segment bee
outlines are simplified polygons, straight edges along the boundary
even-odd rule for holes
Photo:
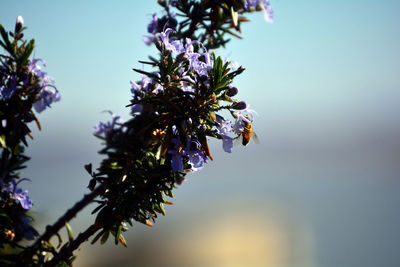
[[[237,137],[239,138],[241,137],[243,146],[247,146],[252,138],[256,143],[260,143],[256,134],[253,130],[252,124],[248,117],[249,116],[245,116],[247,120],[242,120],[244,124],[243,126],[243,130],[239,136]]]

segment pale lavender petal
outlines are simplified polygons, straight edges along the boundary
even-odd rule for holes
[[[232,138],[228,136],[224,136],[222,140],[223,142],[223,148],[225,152],[230,153],[232,152],[233,144],[233,138]]]
[[[181,155],[177,154],[173,156],[172,157],[171,162],[171,166],[174,172],[175,171],[183,171],[183,163]]]

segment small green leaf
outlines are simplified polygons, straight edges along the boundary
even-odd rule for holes
[[[5,48],[10,54],[14,56],[14,55],[11,42],[9,40],[7,32],[5,30],[1,24],[0,25],[0,33],[5,43]]]
[[[119,241],[119,238],[121,234],[122,229],[122,225],[119,225],[117,231],[117,233],[115,235],[115,244],[117,245]]]
[[[164,210],[164,206],[161,202],[159,205],[161,212],[163,215],[164,217],[166,215],[165,208]]]
[[[133,70],[141,74],[143,74],[149,77],[149,78],[153,78],[157,80],[158,82],[159,78],[156,74],[155,76],[155,74],[144,71],[137,69],[133,68]]]
[[[30,56],[34,48],[34,46],[35,42],[33,38],[28,44],[25,49],[23,54],[19,60],[19,63],[23,66],[27,64],[29,56]]]
[[[99,238],[103,235],[104,231],[103,229],[101,232],[97,234],[91,242],[92,245],[97,242]]]
[[[61,235],[58,233],[56,233],[57,239],[58,237],[58,242],[57,249],[60,248],[63,242]]]
[[[7,46],[0,40],[0,45],[6,50],[7,50]]]
[[[109,234],[111,232],[108,231],[104,232],[104,233],[102,237],[100,242],[102,245],[106,243],[105,242],[108,240]]]
[[[68,236],[70,242],[74,240],[72,229],[68,223],[66,221],[65,226],[67,230]]]
[[[6,139],[5,135],[1,135],[0,138],[0,143],[1,147],[6,148]]]
[[[103,203],[102,204],[95,208],[91,213],[92,214],[94,214],[98,211],[103,207],[106,205]]]
[[[64,261],[60,263],[56,266],[59,267],[69,267],[70,265]]]
[[[153,66],[156,66],[157,64],[157,63],[145,61],[140,61],[139,59],[139,63],[146,64]]]
[[[125,239],[121,234],[119,237],[119,241],[126,247],[127,247],[127,243]]]

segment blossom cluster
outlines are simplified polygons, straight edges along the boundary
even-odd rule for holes
[[[1,148],[12,150],[21,141],[26,145],[25,137],[30,135],[30,130],[27,124],[32,121],[36,121],[40,130],[40,125],[32,107],[39,113],[48,108],[51,104],[60,100],[60,95],[57,89],[53,86],[53,81],[41,67],[46,66],[45,61],[41,59],[35,58],[31,60],[29,58],[34,48],[34,39],[28,42],[23,39],[23,18],[19,16],[16,23],[15,32],[10,36],[14,39],[10,40],[7,33],[1,25],[0,30],[1,35],[0,46],[4,49],[4,53],[0,54],[0,119],[1,123],[0,130],[0,136],[2,136]]]
[[[43,71],[38,62],[42,62],[43,66],[46,66],[45,62],[41,59],[35,59],[31,60],[24,73],[16,73],[14,66],[10,65],[10,57],[7,55],[0,54],[1,65],[0,66],[0,101],[6,101],[15,95],[18,97],[26,92],[31,91],[36,94],[35,98],[34,107],[37,112],[41,112],[52,104],[52,103],[60,100],[60,95],[56,88],[52,85],[53,81],[51,77],[49,77],[45,71]],[[22,81],[19,77],[23,77]]]
[[[36,58],[30,59],[34,46],[34,40],[27,41],[23,39],[24,22],[22,17],[18,16],[14,32],[7,33],[5,29],[0,24],[0,45],[3,51],[0,55],[0,150],[1,157],[0,170],[0,211],[2,215],[0,219],[0,248],[7,244],[13,246],[22,239],[33,239],[37,233],[34,228],[29,225],[32,219],[26,212],[32,208],[32,201],[27,190],[23,190],[19,185],[22,181],[30,180],[26,178],[20,178],[20,170],[25,168],[24,164],[30,159],[22,153],[27,145],[26,136],[33,138],[28,123],[35,121],[40,130],[41,126],[33,110],[39,113],[48,108],[51,104],[60,100],[60,94],[54,86],[53,81],[43,69],[46,65],[44,60]]]
[[[30,180],[26,178],[23,178],[16,182],[13,179],[8,186],[6,186],[0,181],[1,186],[3,190],[9,193],[11,198],[19,202],[22,207],[23,208],[27,210],[31,209],[32,207],[32,201],[28,195],[27,196],[28,192],[27,190],[23,190],[17,186],[19,183],[25,180]]]
[[[173,78],[178,84],[175,89],[187,92],[192,99],[199,99],[203,93],[199,90],[209,89],[212,77],[208,75],[213,73],[214,61],[209,53],[202,43],[186,38],[185,44],[179,40],[170,40],[169,35],[175,31],[169,28],[160,33],[158,37],[164,51],[169,52],[183,59],[179,64],[177,71]],[[242,134],[245,123],[250,123],[253,119],[252,110],[248,109],[247,104],[243,101],[236,102],[230,99],[238,93],[237,88],[228,83],[227,87],[225,91],[220,90],[211,95],[211,102],[215,110],[219,109],[219,101],[224,100],[233,103],[232,105],[224,108],[236,111],[233,113],[235,120],[233,124],[230,120],[225,120],[222,116],[218,115],[212,116],[213,123],[208,126],[215,135],[223,140],[223,147],[226,152],[231,152],[234,138],[229,134],[236,134],[236,138]],[[183,171],[182,156],[188,156],[193,170],[199,170],[208,159],[200,149],[201,145],[195,137],[190,136],[186,145],[179,143],[179,131],[174,127],[174,137],[172,141],[174,144],[174,149],[168,152],[175,156],[172,159],[172,167],[174,171]],[[140,85],[132,82],[132,93],[134,93],[134,102],[140,102],[143,96],[154,96],[160,94],[164,94],[164,87],[157,83],[157,79],[148,79],[143,75]],[[132,105],[134,112],[138,109],[143,110],[141,103]],[[191,116],[182,122],[185,124],[193,124]],[[202,49],[204,52],[196,52],[195,45]],[[151,73],[159,78],[161,77],[159,72]],[[199,121],[203,128],[208,125]],[[230,68],[235,68],[228,61],[224,64],[230,64]],[[149,87],[154,89],[149,93]],[[250,114],[250,117],[245,117],[245,114]],[[171,84],[167,84],[167,90]],[[206,111],[207,106],[204,105]]]
[[[33,42],[29,43],[25,49],[25,41],[21,46],[24,50],[23,56],[26,64],[21,65],[15,60],[18,55],[10,48],[11,43],[6,35],[4,35],[4,29],[2,29],[4,41],[1,45],[7,53],[3,54],[0,54],[0,101],[7,101],[14,96],[19,98],[23,96],[32,98],[35,110],[40,112],[49,107],[51,103],[56,102],[60,100],[60,95],[56,88],[52,85],[53,81],[41,67],[38,63],[40,62],[46,67],[44,60],[35,58],[29,61],[27,53],[31,54],[33,47]],[[23,19],[20,15],[17,19],[17,26],[20,31],[23,29]],[[14,37],[18,42],[23,35],[20,32],[16,32]]]
[[[242,134],[245,125],[252,122],[254,111],[248,108],[246,102],[231,99],[239,92],[236,87],[231,86],[231,80],[225,81],[222,89],[213,92],[214,88],[210,88],[213,82],[213,72],[215,56],[209,53],[205,47],[198,41],[193,41],[187,37],[184,43],[179,40],[171,40],[170,35],[174,30],[167,28],[157,36],[160,50],[168,57],[162,62],[169,64],[168,60],[175,62],[170,63],[177,66],[169,76],[170,81],[164,82],[162,76],[163,68],[148,75],[143,75],[141,81],[137,82],[131,81],[131,90],[133,97],[131,108],[132,114],[139,114],[144,111],[159,109],[154,112],[158,115],[162,112],[167,113],[168,104],[160,102],[161,106],[155,107],[154,103],[148,103],[148,99],[158,99],[176,95],[179,91],[183,96],[183,101],[188,111],[182,111],[184,115],[177,125],[165,125],[172,128],[171,148],[167,152],[172,156],[171,165],[173,171],[196,170],[201,169],[211,155],[207,154],[207,149],[202,146],[196,133],[200,129],[209,132],[208,135],[222,139],[224,151],[231,153],[233,145],[233,140]],[[95,134],[104,133],[115,127],[118,116],[114,115],[112,122],[102,123],[95,126]],[[229,109],[234,117],[234,121],[226,120],[220,115],[213,113],[222,109]],[[231,104],[227,106],[220,107],[220,100]],[[230,62],[224,62],[225,68],[229,67],[234,68]],[[185,134],[183,143],[180,134],[184,128]],[[239,68],[234,75],[242,72],[244,68]],[[188,168],[184,168],[183,162],[189,162]],[[148,64],[155,65],[156,61]],[[202,99],[206,97],[211,99]]]
[[[238,90],[233,84],[233,78],[243,72],[244,68],[236,66],[209,51],[200,41],[187,38],[181,40],[174,37],[175,30],[167,28],[155,36],[155,43],[160,52],[160,58],[141,62],[156,69],[151,72],[137,69],[133,69],[143,75],[140,81],[131,81],[131,91],[133,95],[130,105],[132,118],[125,122],[111,112],[112,120],[95,126],[95,135],[105,141],[105,147],[100,153],[107,155],[97,172],[90,172],[93,178],[88,187],[94,190],[96,183],[106,187],[99,206],[94,212],[98,212],[96,222],[102,222],[103,229],[98,236],[106,237],[111,232],[118,240],[120,232],[126,230],[125,224],[135,221],[151,225],[158,213],[165,214],[163,204],[170,203],[163,197],[172,195],[172,189],[183,181],[187,173],[201,169],[208,160],[213,160],[207,138],[211,137],[222,140],[222,147],[227,153],[232,151],[233,141],[249,131],[254,111],[250,110],[246,102],[235,100]],[[227,110],[233,116],[233,120],[225,119],[221,114],[221,110]]]
[[[158,3],[165,9],[161,16],[157,16],[157,13],[152,14],[152,18],[147,27],[148,34],[143,36],[143,40],[145,44],[150,45],[157,41],[157,36],[163,32],[167,28],[178,29],[177,32],[178,39],[184,40],[186,38],[196,39],[200,41],[210,48],[217,48],[226,44],[230,40],[225,38],[224,34],[229,34],[233,36],[241,38],[238,34],[233,32],[233,29],[240,33],[241,31],[240,27],[242,22],[248,21],[242,14],[255,11],[263,11],[265,20],[269,23],[273,23],[274,15],[270,2],[267,0],[243,0],[233,1],[229,0],[213,1],[206,1],[188,0],[184,1],[174,0],[158,0]],[[187,18],[178,22],[177,17]],[[196,36],[194,32],[203,32]],[[176,10],[176,13],[170,9]]]
[[[99,153],[107,155],[96,172],[92,172],[91,167],[87,168],[92,177],[88,187],[94,191],[96,185],[106,187],[98,206],[92,213],[97,213],[96,221],[102,228],[93,241],[100,239],[105,243],[110,233],[115,236],[116,243],[121,242],[122,232],[127,230],[126,225],[136,221],[151,226],[158,213],[165,215],[163,204],[171,204],[165,197],[173,197],[172,189],[183,182],[187,173],[201,169],[207,161],[213,160],[207,138],[216,138],[221,140],[224,151],[231,153],[234,139],[243,138],[242,144],[247,145],[251,138],[255,111],[250,109],[246,102],[233,99],[240,92],[233,84],[233,79],[245,69],[219,57],[209,50],[225,44],[223,34],[216,30],[196,37],[193,33],[197,30],[196,19],[202,22],[203,18],[196,17],[197,11],[209,9],[211,13],[221,7],[223,8],[223,21],[211,20],[211,24],[225,30],[232,26],[235,19],[234,9],[245,13],[260,9],[267,13],[272,21],[272,11],[267,1],[239,1],[231,7],[226,3],[186,1],[158,1],[166,10],[166,15],[160,18],[154,13],[147,29],[150,35],[143,37],[146,44],[154,44],[160,53],[160,58],[149,57],[150,61],[139,61],[145,65],[152,67],[152,72],[141,69],[133,69],[142,75],[141,80],[136,82],[131,81],[131,91],[133,95],[130,105],[132,118],[125,122],[111,112],[112,120],[95,126],[95,135],[105,141],[105,147]],[[170,7],[175,7],[187,17],[193,22],[184,30],[187,24],[177,21]],[[236,17],[236,29],[240,29],[238,24],[246,19]],[[225,119],[223,109],[232,115],[232,119]]]

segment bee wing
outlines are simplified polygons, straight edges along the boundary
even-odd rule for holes
[[[242,144],[242,139],[243,139],[242,135],[240,135],[235,138],[234,139],[234,146],[238,146],[238,145]]]
[[[255,143],[259,144],[260,142],[258,137],[256,133],[254,132],[252,132],[252,137],[255,142]]]

